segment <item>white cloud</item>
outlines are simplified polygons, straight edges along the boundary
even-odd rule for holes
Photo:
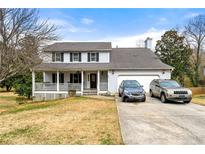
[[[137,42],[140,41],[144,41],[147,37],[151,37],[152,39],[152,49],[154,50],[156,43],[157,40],[161,39],[161,37],[164,33],[166,30],[164,29],[160,30],[153,28],[151,28],[146,31],[146,32],[139,34],[137,34],[129,36],[122,36],[118,37],[116,36],[112,37],[108,37],[100,39],[90,40],[86,40],[87,42],[92,41],[96,42],[100,41],[107,42],[112,42],[112,46],[114,47],[118,46],[119,47],[137,47]],[[77,40],[63,40],[66,41],[86,41],[84,40],[79,39]]]
[[[81,21],[82,24],[89,25],[93,23],[95,21],[93,19],[87,18],[82,18]]]
[[[198,13],[194,12],[196,13],[192,12],[187,14],[186,13],[185,18],[192,18],[197,16],[201,14],[199,13]]]
[[[159,22],[166,22],[167,20],[168,19],[164,17],[160,17],[162,18],[159,18]]]
[[[55,24],[58,28],[59,26],[59,31],[64,32],[73,32],[71,33],[80,32],[92,32],[95,30],[93,29],[89,29],[84,27],[76,26],[70,22],[66,21],[68,20],[56,19],[50,19],[48,22],[52,24]]]
[[[152,38],[152,49],[154,49],[156,44],[156,41],[159,40],[166,30],[158,30],[154,28],[151,28],[145,32],[140,34],[136,34],[132,36],[128,36],[122,37],[111,38],[110,41],[112,41],[113,46],[114,48],[117,44],[118,46],[119,47],[135,47],[137,46],[137,42],[143,40],[143,41],[148,37]]]

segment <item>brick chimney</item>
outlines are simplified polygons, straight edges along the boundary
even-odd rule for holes
[[[145,44],[145,48],[153,49],[152,48],[152,38],[149,37],[148,36],[144,42]]]

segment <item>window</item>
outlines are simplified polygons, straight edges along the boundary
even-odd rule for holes
[[[81,53],[70,53],[70,62],[81,62]]]
[[[57,83],[57,73],[52,73],[52,83]],[[59,83],[64,83],[64,73],[59,73]]]
[[[55,62],[63,62],[64,60],[64,53],[57,53],[53,52],[52,55],[52,61]]]
[[[71,73],[70,76],[70,83],[81,83],[81,74],[79,73]]]
[[[89,53],[88,54],[88,62],[98,62],[99,60],[99,53],[93,52]]]

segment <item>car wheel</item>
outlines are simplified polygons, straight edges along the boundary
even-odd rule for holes
[[[124,97],[123,100],[123,102],[128,102],[128,98],[126,97]]]
[[[150,90],[150,96],[153,97],[154,97],[152,90]]]
[[[143,100],[142,98],[142,102],[145,102],[146,101],[146,97],[145,96]]]
[[[191,100],[189,101],[184,101],[184,103],[188,103],[187,104],[191,102]]]
[[[160,99],[162,103],[166,103],[166,97],[164,93],[162,93]]]

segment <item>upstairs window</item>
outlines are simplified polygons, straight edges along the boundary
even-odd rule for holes
[[[88,62],[98,62],[99,60],[99,53],[94,52],[90,52],[89,54],[88,52]]]
[[[64,53],[60,53],[54,52],[52,54],[52,61],[55,62],[63,62],[64,60]]]
[[[81,53],[77,53],[73,52],[75,53],[70,53],[70,62],[81,62]]]

